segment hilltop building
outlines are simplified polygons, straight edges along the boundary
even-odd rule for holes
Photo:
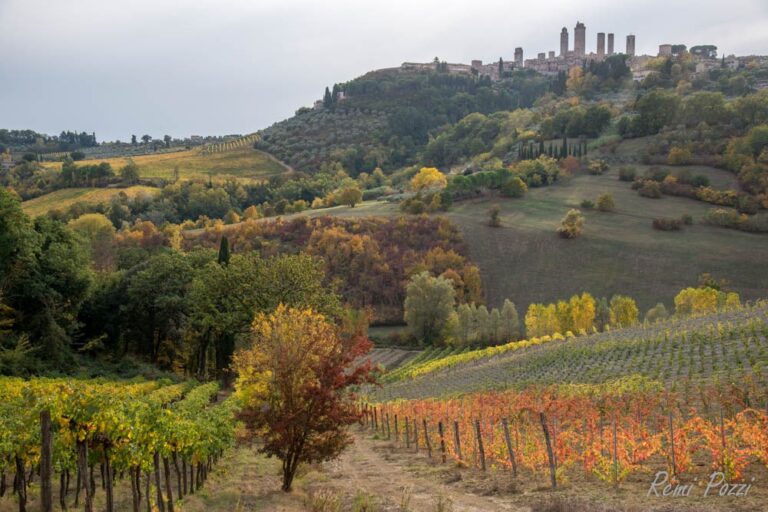
[[[563,27],[561,32],[560,39],[560,57],[566,57],[568,53],[569,49],[569,36],[567,28]]]
[[[631,57],[635,55],[635,35],[631,34],[627,35],[626,42],[626,55],[627,55]]]
[[[579,21],[575,26],[574,37],[574,53],[577,57],[581,57],[585,56],[586,52],[586,28],[584,24]]]

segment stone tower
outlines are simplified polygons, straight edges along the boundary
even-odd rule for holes
[[[560,56],[564,57],[567,55],[569,47],[569,36],[567,28],[563,26],[560,36]]]
[[[516,49],[515,47],[514,57],[515,65],[518,69],[523,67],[523,49],[522,47],[518,47]]]
[[[597,56],[601,59],[605,57],[605,33],[599,32],[597,35]]]
[[[626,54],[629,56],[634,56],[635,54],[635,35],[631,34],[627,35],[626,42]]]
[[[613,32],[608,34],[607,45],[607,55],[610,55],[609,56],[614,54],[614,36]]]
[[[581,57],[585,56],[586,26],[582,23],[578,21],[575,27],[574,40],[574,55]]]

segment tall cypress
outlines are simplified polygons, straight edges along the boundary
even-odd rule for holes
[[[331,106],[332,104],[332,98],[331,93],[328,87],[326,87],[325,90],[323,101],[323,105],[327,108]]]
[[[218,263],[223,266],[228,265],[230,258],[230,250],[227,236],[222,236],[220,243],[219,251],[218,256]]]

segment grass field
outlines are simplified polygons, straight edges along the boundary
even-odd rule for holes
[[[489,199],[455,203],[448,216],[460,226],[474,261],[480,266],[489,304],[497,307],[508,297],[524,309],[531,302],[553,301],[586,290],[597,296],[609,296],[620,293],[633,296],[643,311],[661,300],[670,306],[672,298],[682,288],[696,284],[699,275],[706,272],[728,280],[734,289],[749,299],[764,297],[768,286],[768,273],[764,271],[768,256],[768,237],[702,225],[701,220],[711,205],[690,199],[666,196],[660,199],[646,199],[630,189],[629,184],[618,180],[614,172],[601,176],[578,176],[566,184],[531,190],[523,200]],[[616,212],[585,211],[585,228],[582,237],[574,240],[560,239],[554,231],[569,208],[578,208],[583,199],[595,200],[602,191],[613,194],[617,207]],[[680,217],[684,214],[693,215],[694,224],[676,232],[655,231],[651,225],[653,217]],[[487,211],[492,203],[500,204],[502,228],[487,227]]]
[[[210,173],[213,177],[221,179],[226,178],[263,178],[283,173],[289,170],[288,168],[267,154],[249,147],[242,147],[236,149],[204,155],[197,149],[168,153],[144,155],[133,157],[134,162],[139,166],[141,177],[146,178],[153,178],[172,179],[174,175],[174,169],[178,168],[180,179],[208,178]],[[83,160],[78,164],[89,164],[103,162],[108,162],[116,172],[127,163],[127,158],[109,158],[107,159]],[[52,162],[42,164],[50,168],[61,168],[61,162]]]
[[[565,184],[531,189],[523,200],[492,197],[456,202],[445,215],[459,226],[469,247],[471,257],[480,267],[489,307],[499,307],[505,298],[513,300],[522,314],[531,302],[549,302],[587,291],[598,297],[623,294],[635,297],[642,313],[659,301],[671,307],[673,298],[680,289],[696,284],[699,275],[706,272],[729,281],[733,289],[747,299],[763,298],[768,290],[768,236],[712,227],[700,223],[712,205],[691,199],[668,196],[658,199],[643,198],[631,189],[629,183],[618,181],[615,168],[603,176],[578,175]],[[582,199],[594,200],[602,192],[611,192],[618,207],[615,212],[584,211],[586,221],[583,236],[573,240],[560,239],[555,232],[560,220],[570,208],[579,208]],[[398,205],[372,200],[351,208],[344,206],[307,212],[309,216],[330,215],[346,217],[399,214]],[[689,213],[694,219],[694,224],[676,232],[655,231],[651,224],[654,217],[679,217]],[[487,211],[493,203],[501,207],[501,228],[492,228],[487,225]],[[713,183],[725,184],[733,177],[729,172],[705,167]]]
[[[94,204],[108,202],[113,196],[122,192],[126,193],[129,197],[133,197],[139,194],[154,194],[158,193],[159,189],[145,186],[135,186],[126,188],[75,188],[61,189],[45,195],[23,202],[22,207],[25,213],[33,218],[44,214],[53,209],[59,209],[64,210],[73,204],[79,202]]]

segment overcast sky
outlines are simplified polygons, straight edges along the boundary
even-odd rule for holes
[[[560,28],[568,27],[573,45],[573,27],[578,19],[587,25],[587,51],[594,50],[597,31],[616,33],[616,50],[623,50],[626,33],[636,33],[638,53],[656,53],[659,43],[714,44],[727,54],[768,54],[768,0],[641,0],[636,2],[583,0],[473,0],[463,1],[441,0],[93,0],[0,0],[0,128],[28,128],[51,134],[64,130],[95,131],[99,140],[128,140],[131,134],[187,136],[253,132],[291,115],[297,108],[319,99],[325,86],[351,79],[373,69],[397,66],[406,61],[428,61],[436,56],[451,62],[512,59],[515,46],[523,46],[526,59],[541,51],[558,50]]]

